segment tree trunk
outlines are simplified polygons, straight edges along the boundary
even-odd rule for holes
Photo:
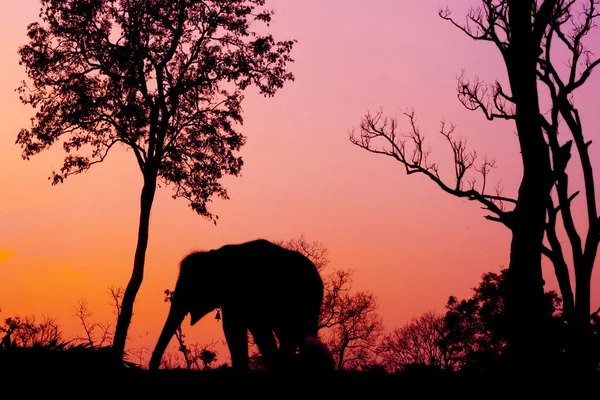
[[[546,219],[546,207],[551,188],[551,169],[549,148],[545,140],[539,119],[540,115],[536,73],[537,59],[540,48],[533,35],[532,10],[532,1],[514,0],[509,2],[509,20],[512,36],[505,58],[512,94],[516,107],[516,125],[523,163],[523,177],[518,194],[517,203],[512,218],[512,237],[508,280],[507,307],[512,356],[512,370],[518,374],[526,370],[531,372],[547,364],[542,360],[548,349],[544,344],[546,322],[547,318],[544,314],[544,283],[542,275],[542,248]]]
[[[574,372],[585,373],[592,371],[594,368],[591,348],[592,344],[592,336],[590,320],[591,316],[590,298],[591,294],[591,281],[592,265],[588,262],[581,262],[579,266],[575,271],[576,287],[576,303],[574,323],[574,332],[573,343],[574,357],[573,362]]]
[[[343,366],[345,351],[347,344],[344,342],[341,346],[340,348],[338,361],[336,369],[339,371],[341,371]]]
[[[122,360],[123,358],[128,329],[130,324],[133,313],[133,305],[143,279],[146,252],[149,234],[149,226],[151,210],[156,190],[157,176],[156,171],[147,167],[144,173],[144,185],[142,189],[140,201],[140,215],[138,233],[138,239],[134,259],[133,271],[123,297],[121,311],[118,316],[112,348],[113,353],[118,360]]]

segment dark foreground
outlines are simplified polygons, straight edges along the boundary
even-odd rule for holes
[[[492,398],[529,396],[555,398],[559,397],[578,398],[585,393],[598,393],[600,378],[597,374],[583,378],[564,371],[541,376],[533,370],[530,375],[516,377],[505,371],[485,374],[465,373],[450,373],[429,368],[415,368],[399,373],[344,371],[317,374],[303,373],[288,374],[259,371],[237,373],[228,368],[207,371],[161,370],[153,372],[131,366],[115,368],[109,365],[104,357],[92,358],[87,353],[80,358],[71,354],[68,358],[56,355],[6,354],[0,354],[0,396],[8,399],[11,393],[25,398],[41,396],[45,397],[110,398],[197,398],[217,396],[288,398],[363,398],[370,399],[393,398],[453,398],[457,396],[472,398]]]

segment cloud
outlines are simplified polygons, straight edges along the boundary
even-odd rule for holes
[[[0,249],[0,263],[11,257],[17,256],[15,255],[17,254],[9,250]]]

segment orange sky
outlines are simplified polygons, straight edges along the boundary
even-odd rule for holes
[[[217,226],[194,214],[183,199],[172,200],[170,188],[159,188],[152,213],[145,277],[134,311],[128,347],[153,347],[169,308],[163,301],[163,290],[174,286],[178,262],[187,252],[258,238],[285,240],[304,234],[309,241],[321,241],[329,250],[332,268],[351,268],[356,271],[354,288],[376,293],[386,328],[391,329],[428,310],[442,310],[449,295],[468,296],[483,274],[508,265],[509,233],[504,227],[484,219],[480,205],[446,195],[423,176],[406,176],[400,163],[365,151],[349,143],[347,130],[358,125],[365,111],[382,107],[391,115],[413,107],[423,132],[427,133],[436,160],[449,167],[451,154],[437,136],[440,119],[454,122],[478,153],[496,158],[499,166],[491,179],[501,179],[507,196],[515,193],[521,165],[513,126],[504,122],[487,122],[480,113],[466,111],[456,98],[456,77],[464,67],[469,76],[506,81],[499,54],[489,43],[476,43],[437,16],[437,9],[450,4],[458,18],[475,1],[423,0],[378,0],[367,2],[356,0],[273,0],[266,2],[277,11],[271,30],[277,38],[297,38],[291,68],[297,78],[269,100],[249,93],[244,106],[244,133],[249,138],[241,153],[245,163],[241,177],[223,179],[232,199],[214,201],[210,208],[220,216]],[[38,18],[37,0],[1,1],[0,7],[0,227],[0,317],[31,314],[55,316],[68,335],[81,333],[71,310],[81,297],[89,300],[95,319],[112,319],[108,286],[126,286],[130,274],[136,237],[141,176],[132,154],[116,148],[104,163],[53,188],[47,178],[52,170],[60,167],[63,154],[59,147],[24,162],[14,142],[19,129],[28,125],[33,110],[21,104],[14,90],[25,76],[15,51],[25,42],[26,25]],[[577,95],[582,118],[590,139],[598,134],[592,128],[600,126],[597,95],[591,91],[600,84],[598,74]],[[187,332],[190,341],[206,342],[223,339],[219,325],[209,316]],[[551,268],[545,270],[550,289],[556,287]],[[598,146],[591,145],[592,159],[598,159]],[[592,307],[599,307],[600,297],[594,293]],[[596,272],[592,290],[597,289],[600,277]],[[581,190],[579,177],[570,184]],[[574,210],[581,222],[584,210]]]

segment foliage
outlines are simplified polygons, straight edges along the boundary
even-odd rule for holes
[[[481,367],[485,365],[500,361],[507,351],[509,344],[507,325],[506,297],[507,293],[507,269],[502,269],[499,273],[489,272],[483,275],[482,279],[478,286],[473,289],[474,293],[472,297],[468,299],[459,300],[454,296],[450,296],[446,306],[447,311],[444,320],[446,333],[441,343],[441,347],[446,349],[457,358],[457,364],[461,368]],[[546,291],[545,296],[545,308],[546,316],[551,322],[547,325],[553,329],[545,333],[556,347],[564,346],[563,338],[565,326],[561,306],[561,300],[554,291]]]
[[[7,350],[17,348],[32,348],[63,349],[69,342],[64,340],[61,332],[59,326],[54,318],[45,317],[41,322],[37,323],[34,316],[24,317],[15,316],[4,319],[4,325],[0,327],[0,331],[3,335],[1,346],[2,350]]]
[[[294,76],[285,70],[293,41],[276,42],[271,35],[259,35],[250,29],[256,23],[270,23],[272,11],[256,9],[264,5],[264,0],[227,1],[223,0],[180,0],[168,2],[138,0],[68,1],[60,2],[42,0],[41,21],[28,25],[29,43],[19,49],[20,63],[24,65],[32,84],[25,82],[19,87],[22,101],[38,109],[31,128],[20,131],[17,141],[23,148],[24,159],[37,154],[62,139],[65,152],[79,151],[82,155],[68,155],[60,172],[53,172],[52,183],[62,182],[67,176],[83,172],[104,159],[113,145],[124,145],[132,150],[143,173],[158,174],[164,183],[175,185],[174,197],[185,197],[197,213],[211,218],[212,214],[206,209],[206,202],[213,193],[226,198],[227,192],[217,181],[223,173],[237,174],[243,162],[232,154],[244,144],[244,137],[234,126],[242,121],[242,91],[254,84],[262,94],[271,96]]]
[[[0,328],[0,332],[3,336],[0,346],[0,369],[26,370],[30,372],[37,370],[43,371],[54,370],[73,371],[82,370],[109,370],[117,366],[131,368],[137,368],[135,364],[127,361],[116,364],[110,354],[110,346],[95,345],[87,342],[79,343],[77,339],[65,339],[60,327],[54,318],[44,317],[41,322],[37,322],[34,316],[24,317],[16,316],[6,318]]]
[[[489,272],[483,275],[471,298],[458,300],[454,295],[449,297],[444,314],[430,311],[385,335],[378,348],[378,355],[388,371],[402,371],[409,367],[428,366],[443,370],[482,371],[489,371],[503,366],[509,345],[506,319],[507,269],[502,269],[499,273]],[[566,325],[560,297],[553,291],[546,291],[545,296],[545,309],[551,330],[545,332],[553,346],[549,351],[553,351],[553,358],[560,362],[565,343]],[[600,344],[600,340],[596,340],[596,346]]]

